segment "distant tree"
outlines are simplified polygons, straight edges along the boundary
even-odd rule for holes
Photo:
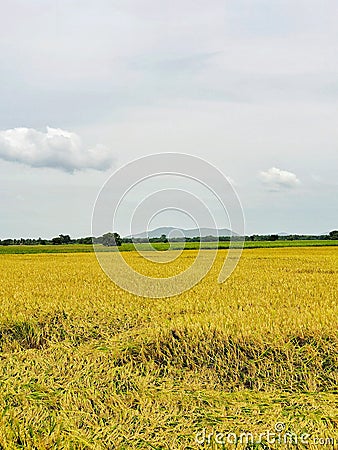
[[[79,244],[92,244],[93,242],[93,237],[89,236],[90,237],[85,237],[76,239],[76,243]]]
[[[133,243],[133,239],[131,238],[124,237],[126,238],[122,238],[122,243]]]
[[[338,230],[334,230],[330,232],[329,235],[330,239],[334,240],[338,240]]]
[[[184,241],[187,242],[199,242],[201,241],[201,237],[199,236],[195,236],[197,237],[184,237]]]
[[[13,245],[13,239],[4,239],[6,240],[2,240],[1,245],[7,246],[9,245]]]
[[[114,232],[113,234],[115,242],[117,246],[121,246],[122,244],[122,240],[121,236],[118,233]]]
[[[61,234],[57,237],[52,238],[52,244],[55,245],[67,244],[71,243],[71,239],[69,235],[65,235]]]
[[[230,241],[230,236],[219,236],[219,241],[222,242],[226,242]]]
[[[165,234],[163,234],[159,237],[157,237],[149,238],[149,242],[152,243],[168,243],[168,240]],[[147,240],[144,241],[147,242]]]
[[[271,234],[268,238],[269,241],[277,241],[279,238],[280,237],[276,234],[272,235]]]
[[[69,244],[71,241],[71,239],[69,235],[65,235],[61,234],[59,236],[61,240],[62,244]]]
[[[119,234],[118,233],[114,233],[108,232],[102,236],[101,243],[105,246],[121,246],[122,242],[122,240]]]

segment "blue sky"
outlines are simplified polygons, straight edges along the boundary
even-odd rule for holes
[[[0,182],[2,209],[0,220],[0,238],[28,236],[50,237],[62,233],[78,236],[90,234],[93,204],[100,188],[112,172],[133,159],[153,153],[173,151],[192,154],[208,160],[233,180],[243,205],[248,233],[322,233],[338,227],[337,189],[338,147],[338,4],[334,1],[229,1],[187,1],[157,2],[153,0],[128,1],[34,1],[2,0],[0,39],[1,62],[0,75]],[[164,225],[180,225],[173,216],[173,223]],[[123,235],[127,230],[117,230]]]

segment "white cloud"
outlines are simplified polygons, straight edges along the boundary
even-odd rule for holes
[[[46,132],[39,131],[33,128],[16,128],[0,131],[0,158],[7,161],[17,162],[25,164],[32,167],[48,167],[60,169],[67,172],[72,172],[85,169],[106,170],[111,166],[114,160],[112,153],[106,146],[98,145],[90,149],[86,149],[83,144],[80,137],[75,133],[60,129],[47,127]]]
[[[265,183],[270,189],[277,190],[281,188],[292,188],[297,187],[300,183],[300,181],[294,173],[279,169],[275,167],[273,167],[268,170],[260,172],[259,177],[263,183]]]

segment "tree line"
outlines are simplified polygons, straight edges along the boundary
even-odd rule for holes
[[[149,242],[153,243],[182,242],[213,242],[218,241],[223,242],[230,241],[230,236],[219,236],[218,238],[214,236],[196,237],[190,237],[168,238],[164,234],[159,237],[149,238],[133,238],[127,237],[123,238],[117,233],[108,232],[98,237],[89,236],[73,239],[68,235],[61,234],[51,239],[33,238],[8,239],[0,240],[0,245],[6,246],[9,245],[54,245],[77,244],[100,244],[106,246],[120,246],[124,243],[144,243]],[[262,235],[256,234],[243,237],[248,241],[266,241],[289,240],[338,240],[338,230],[334,230],[326,235],[296,235],[296,234],[281,236],[277,234],[267,235]],[[232,236],[231,240],[243,240],[242,236]]]

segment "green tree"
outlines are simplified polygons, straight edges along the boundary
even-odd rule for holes
[[[71,239],[69,235],[65,235],[61,234],[59,236],[61,240],[62,244],[69,244],[71,241]]]
[[[93,243],[93,239],[90,235],[89,237],[78,238],[76,241],[76,243],[81,244],[91,244]]]
[[[2,245],[6,246],[11,245],[13,245],[13,239],[6,239],[2,241],[1,244]]]
[[[122,240],[119,234],[115,232],[115,233],[108,232],[102,236],[102,240],[101,241],[104,246],[121,246],[122,244]]]
[[[338,230],[334,230],[329,233],[330,239],[334,240],[338,240]]]
[[[52,239],[52,244],[54,245],[69,244],[71,243],[71,239],[69,235],[65,235],[61,234],[59,236]]]

